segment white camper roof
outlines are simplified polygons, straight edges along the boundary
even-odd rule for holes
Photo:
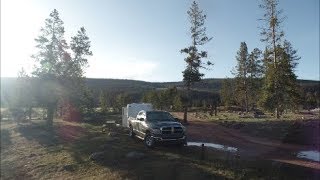
[[[131,103],[133,104],[128,104],[127,107],[127,117],[131,117],[135,118],[140,111],[142,110],[146,111],[150,111],[154,109],[153,108],[152,104],[148,103]]]

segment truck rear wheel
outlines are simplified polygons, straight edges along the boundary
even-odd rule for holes
[[[154,139],[151,135],[150,133],[147,133],[144,139],[144,141],[145,145],[149,148],[153,148],[155,144],[155,140]]]

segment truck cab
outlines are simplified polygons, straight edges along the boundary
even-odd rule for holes
[[[145,145],[148,147],[154,147],[157,142],[168,142],[177,144],[182,145],[186,144],[186,128],[172,116],[169,112],[163,111],[157,111],[153,110],[149,111],[142,110],[137,114],[136,118],[129,118],[128,121],[130,131],[129,134],[132,137],[137,137],[144,140]]]

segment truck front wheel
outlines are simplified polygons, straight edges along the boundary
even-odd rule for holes
[[[130,124],[129,129],[129,136],[133,138],[135,135],[133,131],[133,128]]]
[[[144,139],[145,145],[149,148],[153,148],[155,144],[155,141],[153,137],[152,137],[150,133],[147,133]]]

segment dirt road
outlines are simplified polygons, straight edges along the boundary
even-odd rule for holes
[[[188,141],[214,143],[237,148],[238,149],[237,153],[243,158],[254,158],[271,159],[275,161],[297,165],[311,168],[315,169],[320,170],[320,163],[318,162],[297,158],[296,156],[298,151],[310,150],[310,147],[300,145],[286,144],[279,141],[264,138],[256,137],[249,136],[234,129],[227,128],[222,126],[215,123],[197,119],[191,115],[189,115],[189,125],[187,125],[187,131]],[[182,113],[172,113],[176,116],[182,119],[183,116]]]

